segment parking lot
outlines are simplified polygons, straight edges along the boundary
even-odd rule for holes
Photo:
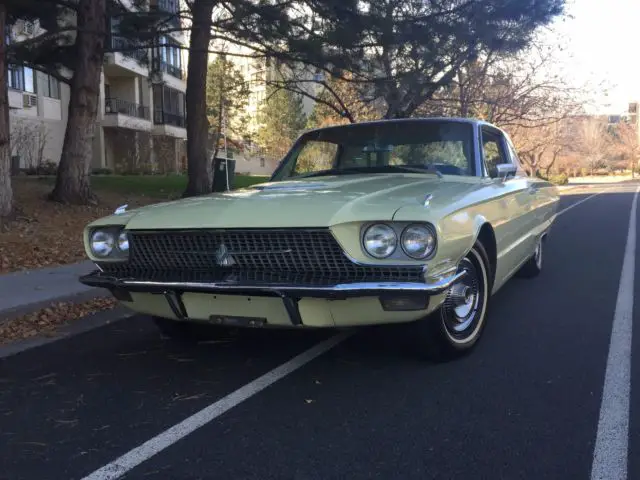
[[[631,333],[621,329],[610,344],[616,356],[609,358],[610,342],[615,314],[640,292],[640,283],[632,280],[639,269],[634,247],[627,251],[627,278],[622,273],[636,183],[567,190],[562,197],[559,216],[547,242],[542,275],[532,280],[513,278],[492,300],[489,322],[481,342],[471,355],[449,364],[430,364],[409,354],[397,329],[381,328],[348,332],[251,330],[225,341],[183,345],[162,338],[148,318],[136,316],[0,360],[0,479],[134,478],[219,479],[470,479],[589,479],[599,430],[601,443],[595,451],[606,453],[607,478],[640,478],[640,389],[640,336],[633,338],[630,352],[623,344]],[[618,430],[607,436],[607,418],[628,429],[628,438]],[[614,376],[608,390],[604,387],[607,364]],[[630,372],[624,368],[630,357]]]

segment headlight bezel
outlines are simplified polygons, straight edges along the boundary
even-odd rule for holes
[[[120,248],[120,235],[128,233],[124,225],[107,225],[105,226],[98,226],[90,228],[87,233],[87,249],[90,256],[95,262],[126,261],[129,257],[129,249],[124,249]],[[94,250],[94,239],[97,234],[102,234],[111,238],[111,248],[107,254],[103,255],[99,254],[95,248]]]
[[[405,255],[410,258],[414,260],[427,260],[433,257],[437,248],[437,238],[436,234],[435,229],[431,224],[425,223],[411,223],[404,227],[401,234],[399,243],[402,250]],[[430,235],[433,240],[433,245],[431,249],[425,254],[420,256],[416,256],[409,253],[405,245],[405,236],[410,229],[417,228],[426,230]]]
[[[438,237],[436,228],[431,222],[415,221],[372,221],[360,224],[360,246],[363,252],[367,257],[375,260],[387,262],[392,260],[405,262],[409,261],[414,262],[425,262],[434,258],[437,253],[438,247]],[[384,225],[390,228],[395,232],[396,238],[396,247],[392,253],[385,257],[379,257],[373,254],[367,249],[365,240],[367,233],[373,226]],[[421,227],[427,229],[431,234],[434,240],[432,249],[429,253],[422,257],[415,257],[407,253],[403,240],[406,231],[413,227]]]

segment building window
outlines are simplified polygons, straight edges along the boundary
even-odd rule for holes
[[[60,99],[60,88],[59,81],[51,75],[46,75],[46,79],[44,83],[44,87],[45,91],[43,93],[44,96],[55,99]]]
[[[35,73],[33,69],[28,67],[23,67],[24,77],[24,91],[30,93],[36,93],[36,82]]]
[[[24,74],[22,66],[9,65],[8,70],[8,76],[7,80],[8,82],[8,87],[15,90],[24,90]]]
[[[167,36],[162,36],[162,44],[161,57],[163,62],[175,67],[180,68],[181,64],[180,50],[178,46],[174,43],[169,40]]]
[[[30,93],[36,93],[36,81],[35,74],[33,69],[25,66],[10,65],[8,68],[8,87],[17,90],[24,91]]]

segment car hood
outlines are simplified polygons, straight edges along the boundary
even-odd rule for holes
[[[423,204],[427,194],[433,194],[430,210],[451,203],[477,187],[477,179],[463,177],[445,176],[441,178],[430,174],[369,174],[334,176],[266,183],[234,191],[184,199],[172,202],[153,205],[128,212],[121,217],[127,224],[128,229],[236,228],[247,227],[257,228],[278,227],[323,227],[353,221],[391,221],[395,213],[404,206],[418,203]]]

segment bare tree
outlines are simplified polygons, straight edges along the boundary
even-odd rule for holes
[[[617,124],[613,132],[614,142],[614,151],[619,154],[627,161],[633,177],[638,166],[638,162],[640,159],[640,132],[637,124],[629,123],[624,121]]]
[[[46,125],[37,121],[36,122],[25,119],[15,120],[15,122],[12,127],[11,138],[11,146],[12,154],[20,156],[24,164],[28,168],[36,168],[44,162],[44,153],[50,137],[50,132]]]
[[[578,130],[579,135],[578,140],[578,144],[583,157],[584,164],[589,170],[591,174],[598,168],[604,165],[609,154],[612,144],[612,138],[607,128],[607,123],[605,118],[599,117],[587,117],[582,122]]]
[[[570,134],[569,124],[572,120],[568,118],[551,124],[529,129],[524,132],[518,132],[514,138],[517,139],[516,144],[520,161],[529,175],[534,176],[541,176],[548,177],[550,171],[555,166],[562,155],[569,151],[574,140]]]

